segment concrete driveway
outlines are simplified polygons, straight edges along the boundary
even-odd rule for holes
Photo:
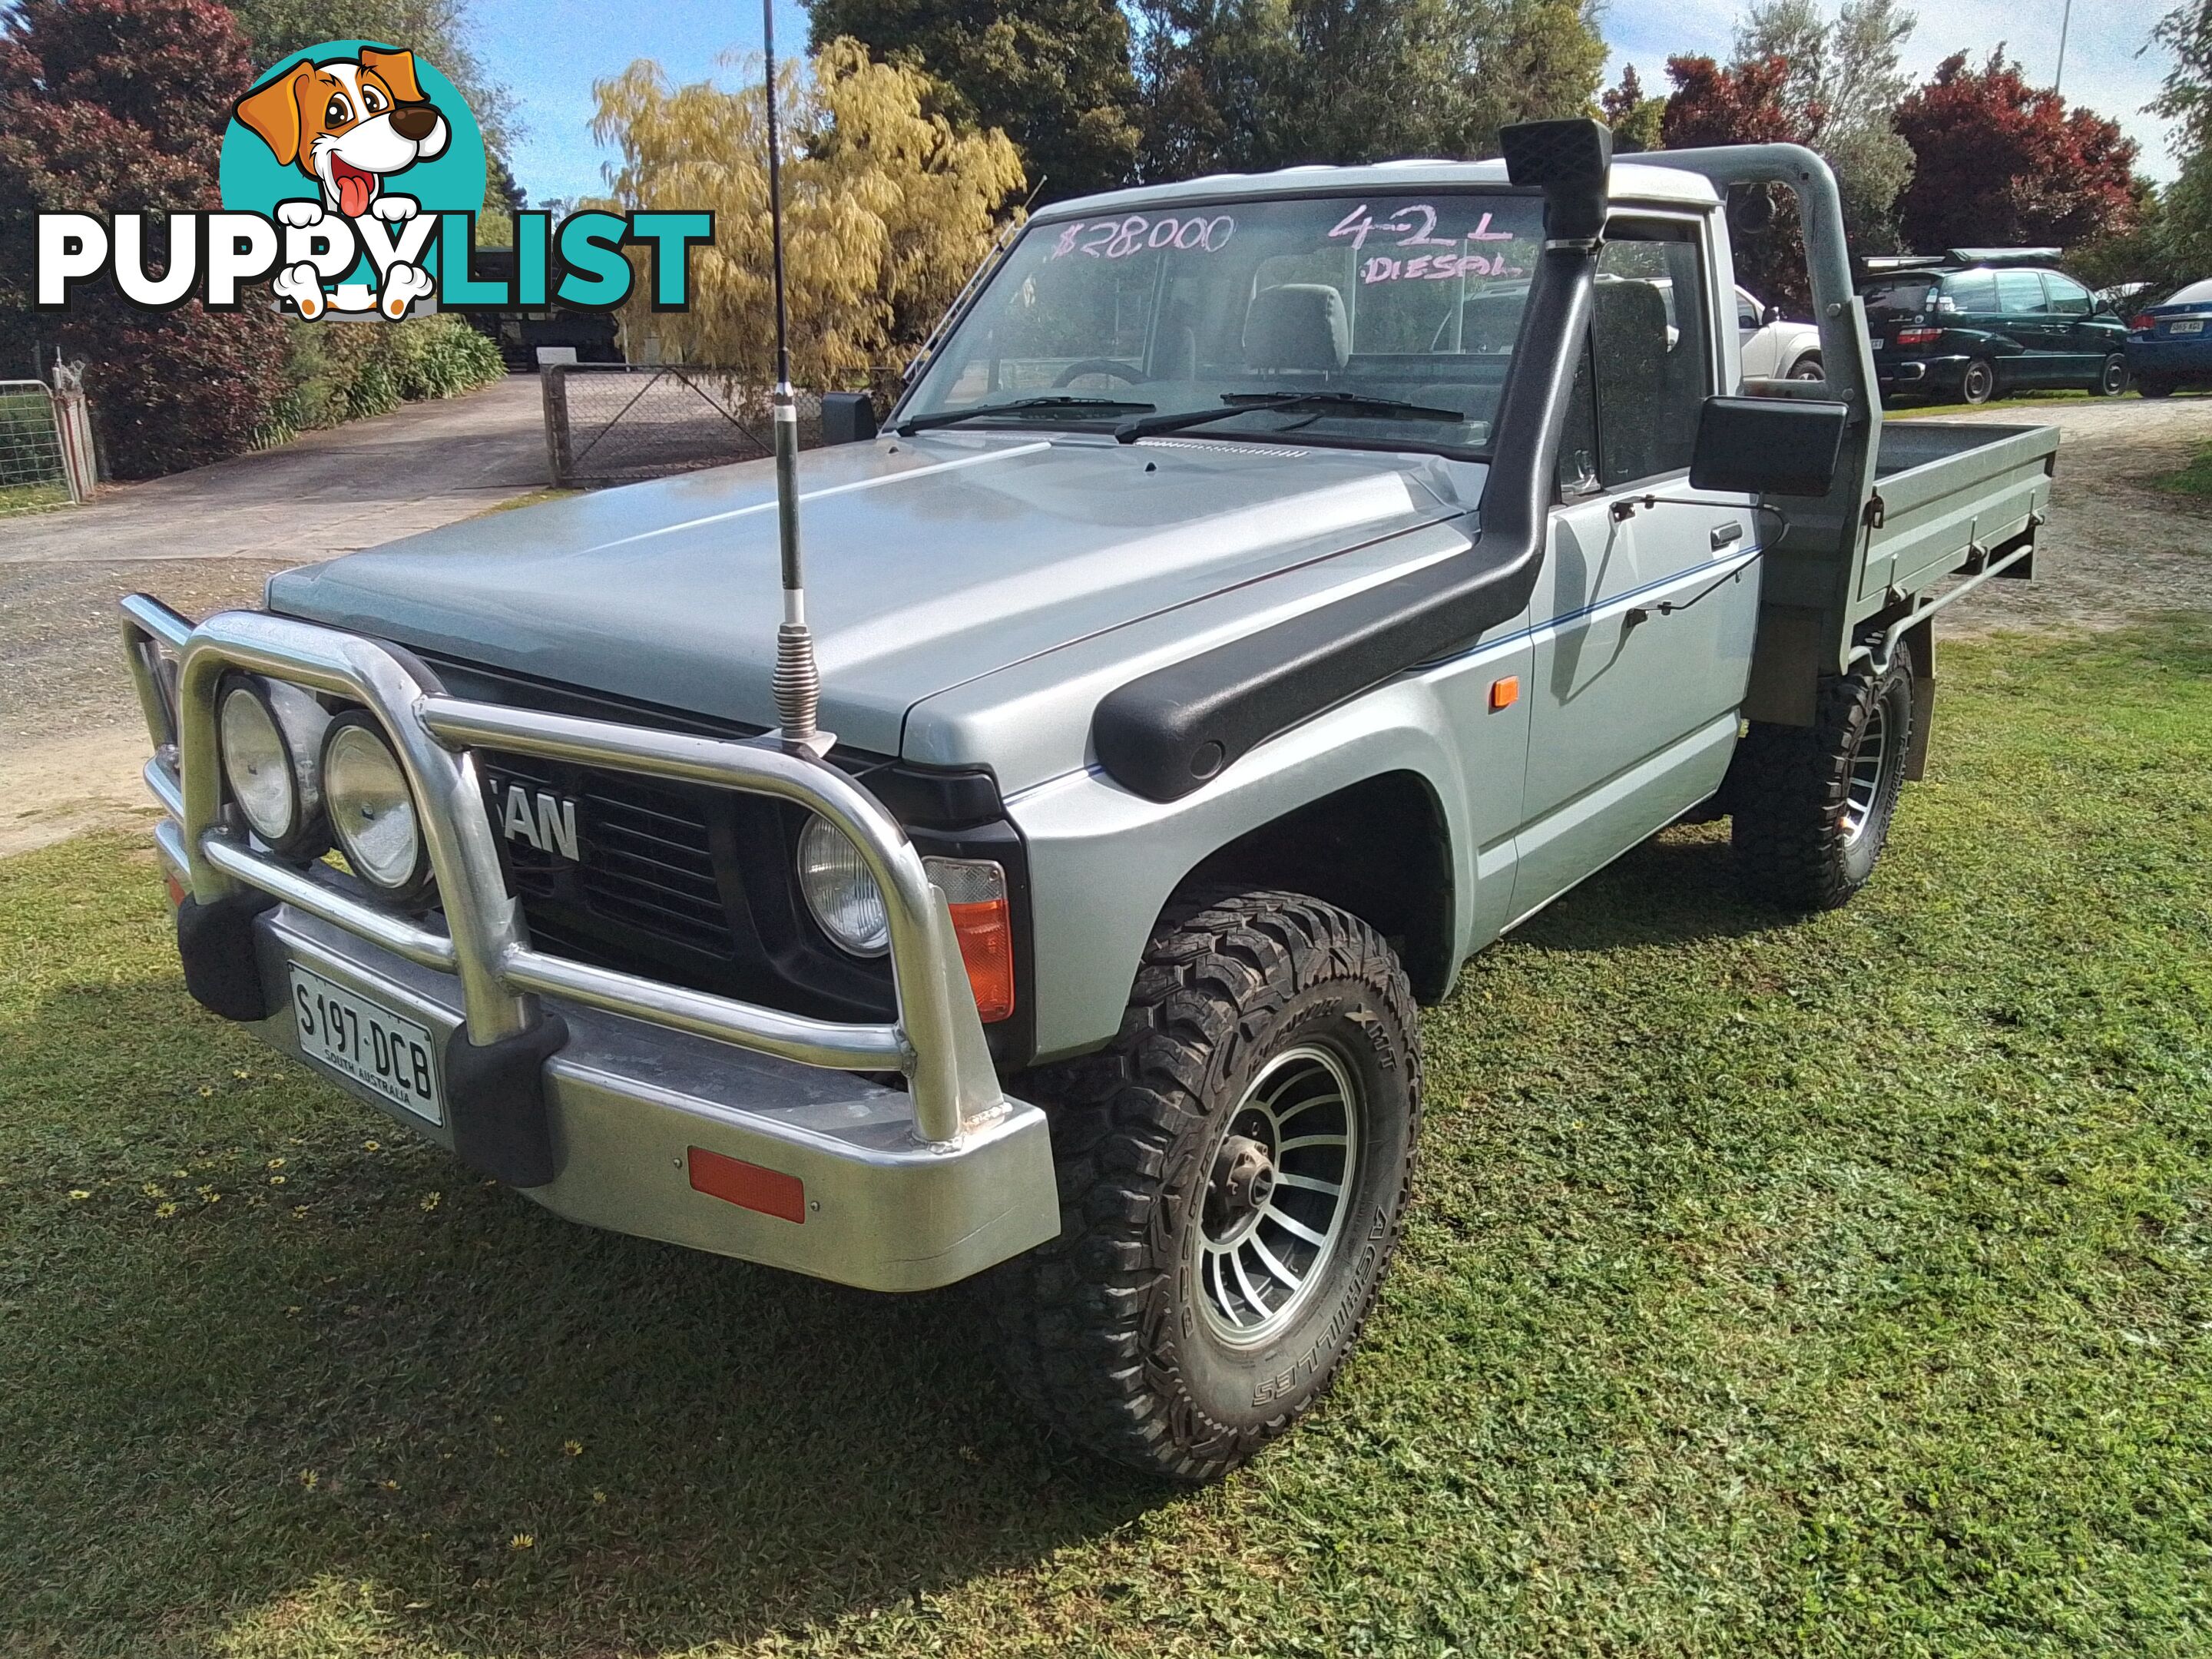
[[[398,538],[483,512],[545,486],[547,477],[538,383],[535,376],[512,376],[479,392],[307,435],[294,444],[146,483],[111,487],[87,506],[0,520],[0,659],[9,670],[0,701],[0,854],[20,851],[136,813],[145,736],[121,665],[113,601],[125,592],[145,589],[191,615],[258,602],[264,579],[274,571]]]

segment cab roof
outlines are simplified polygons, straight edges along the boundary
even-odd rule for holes
[[[1392,193],[1432,185],[1500,185],[1510,183],[1503,159],[1471,161],[1425,158],[1352,167],[1298,166],[1266,173],[1216,174],[1174,184],[1134,187],[1055,203],[1036,211],[1032,222],[1040,223],[1227,197],[1296,196],[1317,191]],[[1610,195],[1615,201],[1709,207],[1720,199],[1708,179],[1680,168],[1616,160],[1611,169]]]

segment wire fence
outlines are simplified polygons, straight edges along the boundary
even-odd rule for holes
[[[540,370],[550,478],[556,488],[618,484],[773,455],[769,389],[714,368],[663,365],[547,364]],[[800,447],[813,447],[821,442],[821,392],[802,389],[797,395]],[[871,390],[879,414],[888,408],[896,380],[879,374]]]
[[[64,446],[62,422],[52,390],[38,380],[0,380],[0,517],[27,513],[69,504],[76,499]]]

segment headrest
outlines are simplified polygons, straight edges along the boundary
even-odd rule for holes
[[[1243,335],[1243,348],[1248,365],[1255,370],[1334,373],[1342,368],[1349,357],[1349,330],[1344,301],[1336,288],[1325,284],[1297,283],[1266,289],[1255,294],[1250,304]]]

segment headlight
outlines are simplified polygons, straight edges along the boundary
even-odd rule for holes
[[[330,717],[307,691],[289,684],[236,676],[227,683],[220,702],[219,723],[223,771],[232,795],[257,836],[284,854],[306,850],[319,838],[322,803],[316,752]]]
[[[403,769],[372,715],[354,710],[332,720],[321,755],[324,789],[333,832],[350,866],[362,878],[390,896],[412,897],[428,884],[428,872],[417,810]]]
[[[889,943],[888,918],[882,891],[864,862],[858,847],[845,835],[819,817],[810,818],[799,838],[796,861],[801,890],[813,918],[836,945],[852,955],[872,957],[885,954]]]

